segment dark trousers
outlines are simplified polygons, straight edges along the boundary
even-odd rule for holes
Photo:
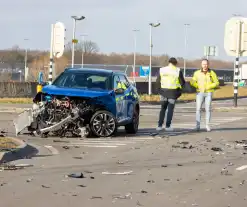
[[[170,99],[163,97],[162,96],[161,103],[161,110],[160,110],[158,126],[161,127],[163,126],[161,125],[163,125],[166,112],[167,108],[168,109],[167,113],[166,122],[166,127],[169,128],[171,124],[173,116],[174,108],[176,100],[174,99]]]

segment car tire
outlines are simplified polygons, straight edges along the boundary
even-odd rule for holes
[[[99,110],[101,111],[97,111],[92,117],[90,121],[90,127],[93,134],[98,137],[109,137],[115,134],[117,130],[117,126],[115,116],[111,113],[107,111],[103,110]]]
[[[134,112],[132,120],[132,122],[126,125],[125,124],[125,129],[126,133],[131,134],[136,134],[138,132],[139,122],[139,111],[138,113],[137,109],[135,109]]]

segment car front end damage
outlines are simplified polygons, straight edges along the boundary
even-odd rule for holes
[[[38,93],[33,100],[33,108],[26,110],[15,118],[13,122],[16,130],[16,135],[20,134],[25,128],[33,135],[44,137],[55,135],[61,137],[77,136],[78,137],[86,137],[92,135],[103,137],[112,136],[116,130],[117,126],[116,119],[116,105],[115,98],[112,91],[97,92],[93,91],[87,91],[72,89],[69,90],[56,88],[52,86],[48,86],[43,89],[43,92]]]

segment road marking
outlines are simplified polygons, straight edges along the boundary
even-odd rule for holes
[[[48,149],[53,155],[58,155],[59,153],[59,151],[57,149],[50,145],[45,145],[44,147]]]

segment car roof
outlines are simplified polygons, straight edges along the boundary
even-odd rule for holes
[[[123,72],[115,70],[111,70],[98,68],[67,68],[66,67],[65,72],[88,72],[106,74],[126,74]]]

